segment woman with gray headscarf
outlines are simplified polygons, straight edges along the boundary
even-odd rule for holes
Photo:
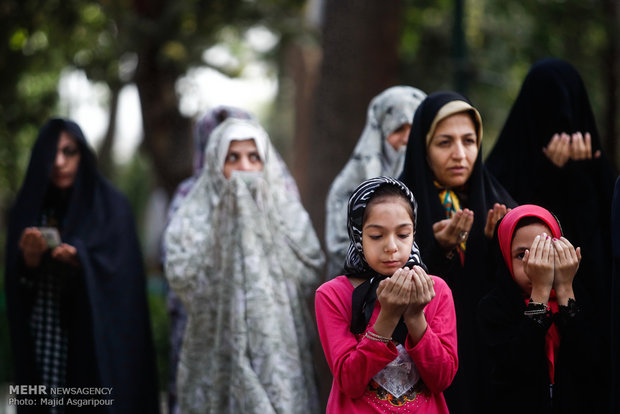
[[[381,176],[398,177],[402,171],[406,146],[412,120],[418,105],[427,96],[422,90],[407,86],[395,86],[387,89],[373,99],[368,108],[366,125],[350,159],[331,185],[326,202],[326,218],[325,239],[328,256],[327,277],[332,278],[342,273],[349,243],[346,225],[348,199],[358,184],[367,179]]]
[[[187,178],[179,184],[171,200],[168,210],[167,220],[168,224],[200,176],[205,164],[205,150],[212,131],[227,118],[254,119],[250,113],[240,108],[221,105],[208,111],[195,123],[193,136],[194,140],[193,175]],[[169,374],[168,391],[168,408],[170,414],[180,414],[177,400],[177,392],[176,375],[178,362],[187,320],[187,316],[180,300],[172,290],[168,288],[167,302],[170,330]],[[164,263],[167,249],[162,239],[161,262]]]
[[[312,324],[305,300],[317,285],[324,258],[308,215],[296,197],[286,189],[285,178],[277,154],[264,130],[256,122],[230,118],[214,130],[205,152],[205,168],[168,226],[165,237],[167,247],[166,274],[170,284],[182,301],[189,316],[178,369],[179,404],[183,413],[318,413],[318,401],[310,345]]]

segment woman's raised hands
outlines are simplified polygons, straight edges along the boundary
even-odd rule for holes
[[[497,223],[502,217],[508,213],[511,209],[506,207],[504,204],[495,203],[492,209],[489,209],[487,217],[487,221],[484,229],[485,235],[488,239],[492,239],[494,230]]]
[[[19,246],[22,251],[24,260],[26,266],[31,268],[36,267],[40,264],[42,257],[48,246],[39,229],[35,227],[29,227],[24,229],[19,242]]]
[[[466,240],[473,225],[474,215],[473,211],[468,209],[456,211],[453,217],[439,221],[433,224],[433,230],[435,238],[444,251],[448,252],[456,247],[460,243]]]
[[[576,132],[570,136],[566,133],[557,133],[553,135],[547,146],[543,148],[543,152],[552,163],[559,167],[563,167],[569,160],[582,160],[586,159],[599,158],[601,154],[600,150],[595,151],[593,155],[592,151],[591,134],[586,131],[585,136],[580,132]]]

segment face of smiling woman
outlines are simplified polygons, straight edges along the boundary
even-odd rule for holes
[[[66,189],[72,186],[75,180],[79,167],[81,156],[79,147],[77,141],[66,132],[62,130],[58,142],[56,155],[51,175],[51,181],[58,189]]]
[[[436,180],[444,187],[455,188],[463,186],[468,180],[471,175],[478,152],[476,129],[472,118],[466,113],[457,113],[442,120],[438,123],[427,150],[427,160]]]

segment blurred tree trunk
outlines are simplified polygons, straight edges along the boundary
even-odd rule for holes
[[[606,133],[604,145],[607,153],[617,169],[620,165],[618,151],[619,125],[617,117],[619,107],[620,95],[620,29],[620,7],[617,0],[605,0],[604,7],[608,37],[608,46],[603,58],[605,66],[606,88],[606,111],[604,120]]]
[[[454,67],[454,90],[468,97],[468,73],[467,52],[467,48],[465,32],[465,0],[454,0],[454,17],[452,38],[453,46],[452,55]]]
[[[354,0],[327,0],[323,2],[324,11],[322,29],[322,54],[312,48],[300,46],[290,51],[291,61],[298,62],[293,67],[296,88],[295,107],[295,159],[293,171],[304,203],[311,216],[315,228],[320,239],[324,240],[325,200],[331,182],[347,161],[364,127],[368,104],[373,97],[396,82],[398,71],[398,48],[400,33],[400,2],[358,2]],[[318,346],[314,355],[318,373],[321,404],[325,407],[331,386],[331,375],[327,364]]]
[[[114,163],[112,155],[112,151],[114,146],[116,129],[118,116],[118,107],[121,84],[114,84],[110,83],[108,85],[110,89],[110,99],[108,117],[108,126],[104,137],[99,147],[97,156],[99,169],[102,174],[110,179],[114,171]]]
[[[291,172],[295,178],[301,194],[310,194],[307,181],[307,174],[310,168],[310,162],[309,155],[312,149],[311,132],[314,112],[312,103],[318,80],[321,57],[321,51],[318,47],[306,45],[293,41],[288,47],[286,54],[286,69],[292,79],[295,86],[295,91],[293,100],[294,112],[293,141],[292,150],[287,156],[290,160]]]
[[[162,15],[165,11],[165,1],[155,1],[134,0],[134,8],[136,13],[152,31],[144,30],[138,50],[138,63],[134,78],[140,98],[144,134],[142,146],[152,161],[158,184],[171,196],[179,182],[191,175],[191,121],[181,115],[178,109],[178,99],[175,87],[176,81],[184,72],[173,63],[165,60],[163,52],[167,38],[158,28],[158,22],[162,20]]]
[[[363,2],[352,0],[325,0],[322,30],[322,42],[323,54],[318,83],[314,98],[314,110],[306,173],[297,177],[303,201],[311,216],[319,237],[323,240],[326,194],[332,181],[345,164],[364,126],[368,104],[373,97],[396,82],[399,68],[398,49],[400,35],[401,1]]]
[[[143,120],[144,136],[142,144],[143,148],[150,156],[156,176],[158,185],[164,188],[168,195],[172,195],[179,182],[185,178],[191,175],[191,124],[189,119],[182,117],[178,110],[178,105],[175,87],[175,83],[179,75],[163,69],[156,64],[156,57],[157,51],[151,49],[139,52],[139,61],[135,79],[140,97],[141,108]]]

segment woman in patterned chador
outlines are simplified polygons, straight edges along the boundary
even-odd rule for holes
[[[265,131],[254,121],[229,118],[213,131],[205,152],[206,165],[197,181],[173,217],[166,231],[166,274],[171,286],[180,298],[188,314],[188,321],[178,368],[179,405],[183,413],[250,413],[263,414],[318,413],[318,403],[311,349],[311,321],[307,307],[307,298],[318,282],[324,259],[308,215],[294,194],[286,189],[286,179],[276,153]]]
[[[368,107],[365,126],[349,160],[330,186],[326,204],[326,217],[325,240],[328,257],[327,266],[327,278],[330,279],[342,273],[346,257],[349,240],[346,226],[347,218],[347,205],[349,198],[357,186],[366,179],[382,176],[398,177],[402,173],[406,146],[413,117],[418,106],[427,95],[417,88],[401,85],[388,88],[372,99]]]

